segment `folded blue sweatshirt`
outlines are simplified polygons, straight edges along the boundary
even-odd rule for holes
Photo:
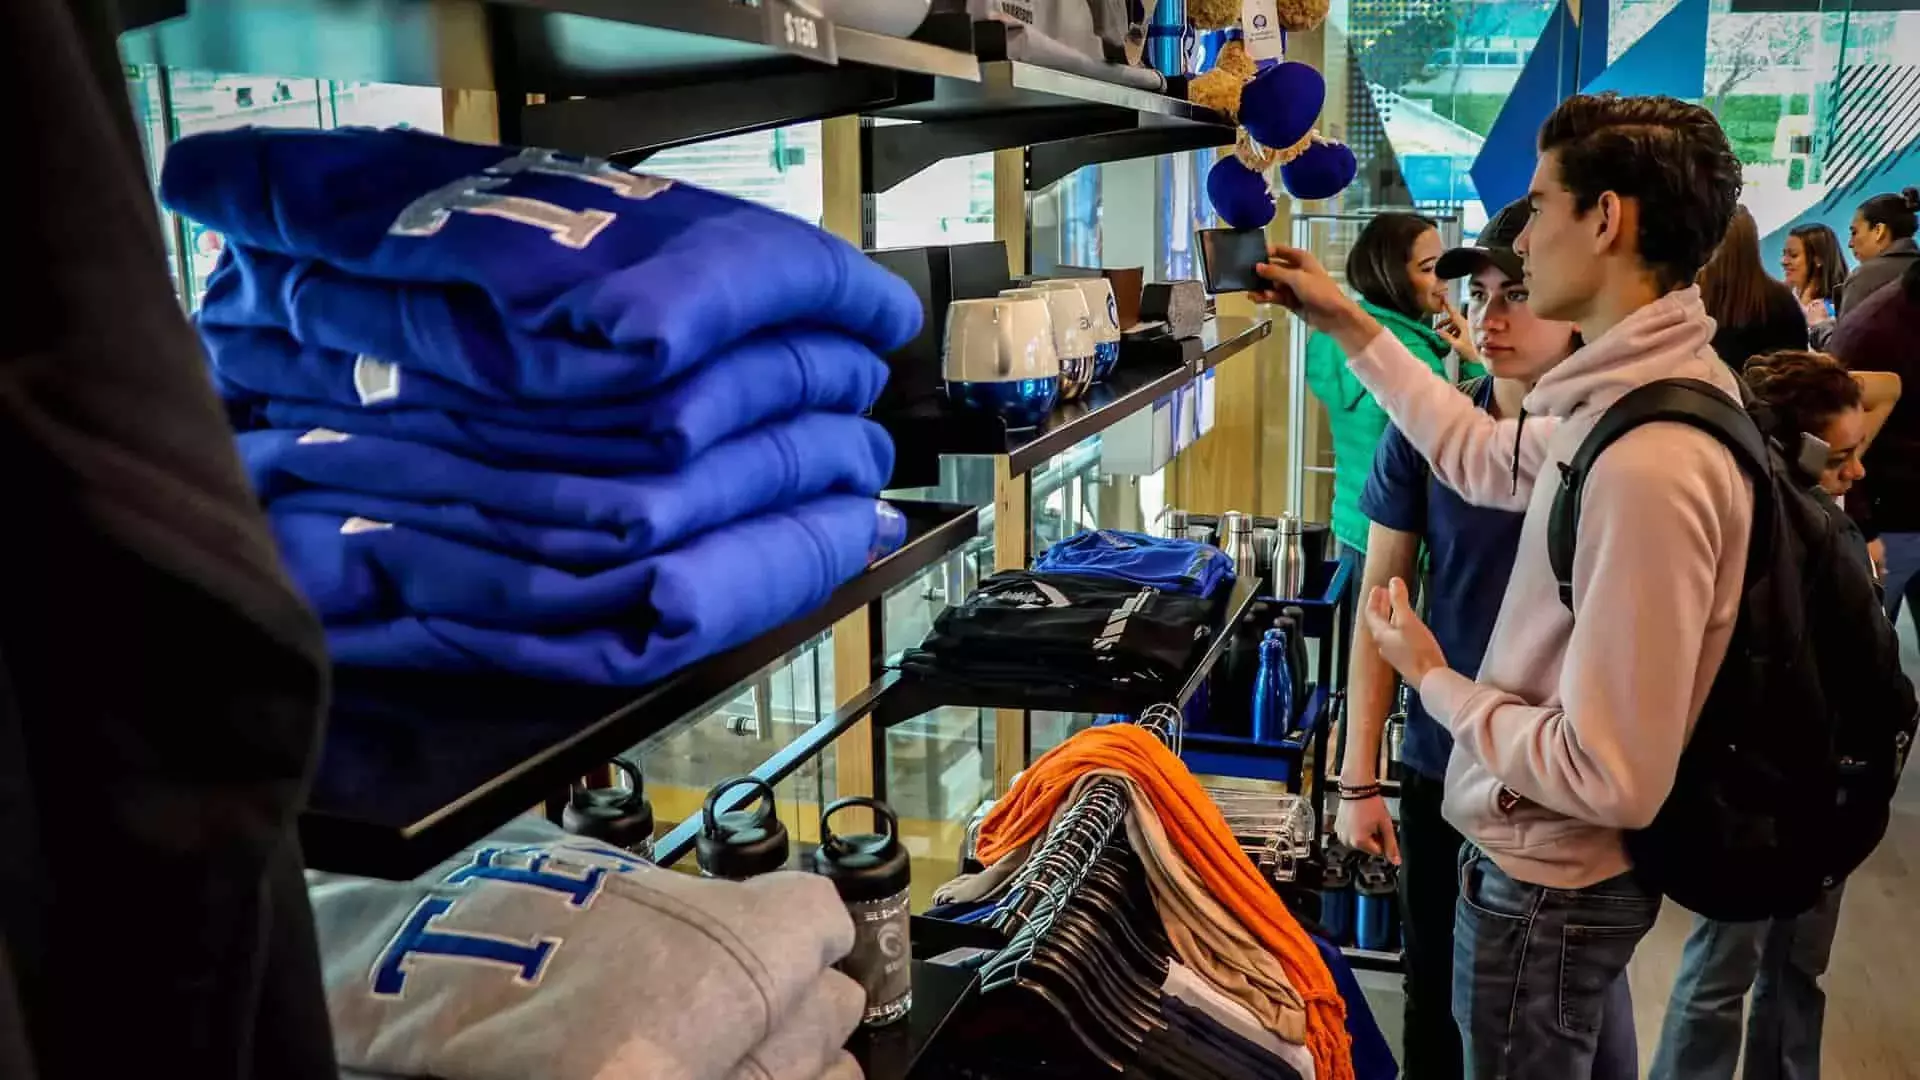
[[[601,477],[493,468],[429,446],[328,430],[245,432],[238,437],[239,451],[258,496],[270,507],[285,507],[289,496],[308,495],[301,507],[406,524],[442,534],[469,520],[500,523],[519,542],[504,551],[555,566],[587,568],[627,561],[672,545],[705,529],[829,493],[877,495],[892,468],[892,443],[883,428],[857,416],[809,413],[728,439],[676,471]],[[580,533],[605,537],[601,558],[581,562]],[[388,500],[377,508],[361,501],[368,494]],[[395,504],[414,504],[419,510],[393,513]],[[545,529],[561,533],[549,547]],[[483,543],[480,535],[454,536]]]
[[[277,301],[301,342],[373,354],[403,367],[461,362],[474,378],[454,380],[518,397],[558,400],[635,393],[690,368],[733,340],[768,327],[803,321],[839,329],[885,352],[907,343],[919,330],[921,306],[911,287],[846,242],[799,219],[722,194],[544,150],[467,144],[411,130],[298,131],[247,128],[192,136],[169,147],[160,184],[166,206],[224,234],[234,244],[312,261],[344,273],[313,275],[303,265],[249,283],[257,304]],[[530,338],[564,340],[586,348],[630,353],[629,363],[588,368],[516,348]],[[344,287],[329,300],[298,295],[324,281]]]
[[[801,411],[863,413],[873,404],[885,382],[888,367],[868,347],[841,335],[822,332],[767,333],[737,344],[673,382],[638,397],[568,403],[503,402],[427,373],[406,370],[368,355],[301,346],[281,330],[228,327],[202,323],[201,331],[222,397],[252,409],[270,399],[329,407],[320,417],[427,410],[535,432],[615,434],[624,449],[615,464],[636,467],[673,467],[728,436]],[[357,428],[313,420],[297,427],[327,426],[354,432]]]
[[[904,536],[904,522],[887,503],[855,496],[832,496],[709,531],[675,549],[600,574],[572,575],[407,529],[335,516],[269,512],[288,570],[326,620],[330,651],[339,665],[511,674],[606,685],[642,685],[805,614]]]
[[[1218,548],[1188,540],[1167,538],[1117,530],[1092,530],[1066,537],[1048,547],[1033,564],[1036,572],[1074,574],[1114,578],[1169,591],[1208,597],[1223,584],[1231,584],[1236,577],[1230,560]]]

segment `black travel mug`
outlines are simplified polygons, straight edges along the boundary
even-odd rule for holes
[[[702,807],[702,826],[696,840],[697,861],[703,876],[739,880],[779,870],[786,864],[789,854],[788,832],[777,817],[773,787],[756,777],[742,775],[723,780],[711,789]],[[717,814],[717,802],[728,790],[747,785],[756,789],[748,803],[736,810]]]
[[[610,763],[625,775],[629,783],[627,788],[585,788],[576,783],[571,790],[568,803],[562,814],[562,826],[567,832],[601,841],[652,861],[654,821],[653,810],[645,794],[643,777],[636,765],[622,758],[616,758]]]
[[[913,999],[909,930],[910,857],[899,840],[897,815],[885,804],[866,796],[837,800],[825,809],[820,823],[821,844],[814,854],[815,871],[832,880],[854,923],[856,936],[852,952],[838,967],[865,988],[868,997],[862,1024],[872,1027],[893,1023],[907,1016]],[[837,835],[830,830],[830,819],[840,811],[855,807],[871,808],[881,833]]]

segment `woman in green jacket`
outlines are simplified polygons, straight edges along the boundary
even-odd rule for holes
[[[1347,283],[1361,296],[1362,306],[1436,372],[1456,381],[1484,374],[1463,319],[1447,299],[1446,286],[1434,270],[1444,247],[1433,220],[1407,213],[1382,213],[1364,226],[1347,260]],[[1376,448],[1390,423],[1386,413],[1349,371],[1345,355],[1333,340],[1316,332],[1306,345],[1306,381],[1311,390],[1327,408],[1333,443],[1335,479],[1331,529],[1342,548],[1342,557],[1356,561],[1364,557],[1369,525],[1358,504],[1371,469]],[[1448,316],[1449,334],[1432,329],[1433,316]]]

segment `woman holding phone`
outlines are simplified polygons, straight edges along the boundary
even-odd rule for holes
[[[1347,264],[1347,285],[1360,296],[1361,306],[1435,371],[1455,381],[1485,374],[1465,320],[1447,299],[1447,285],[1435,272],[1444,248],[1434,221],[1413,213],[1381,213],[1366,225],[1352,247]],[[1341,558],[1355,565],[1355,578],[1366,550],[1369,524],[1360,507],[1360,498],[1373,464],[1375,449],[1388,429],[1388,416],[1351,372],[1337,342],[1317,333],[1306,346],[1306,382],[1328,411],[1334,451],[1334,488],[1332,530],[1341,547]],[[1444,318],[1444,331],[1432,327],[1436,318]]]

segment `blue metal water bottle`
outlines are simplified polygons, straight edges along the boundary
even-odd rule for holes
[[[1267,630],[1259,646],[1259,662],[1253,694],[1251,736],[1257,742],[1271,742],[1283,737],[1288,729],[1291,714],[1285,708],[1290,696],[1290,688],[1282,689],[1286,681],[1286,646],[1284,637],[1279,630]]]
[[[1188,74],[1189,53],[1192,41],[1191,31],[1188,25],[1185,0],[1159,0],[1152,13],[1147,33],[1146,56],[1148,65],[1167,77],[1180,77]]]

